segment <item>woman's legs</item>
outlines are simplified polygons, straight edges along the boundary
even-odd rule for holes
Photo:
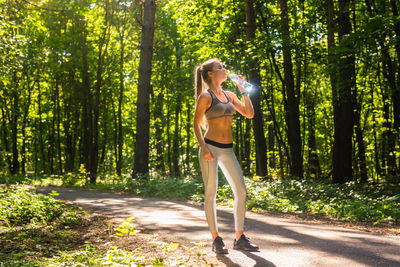
[[[214,161],[206,161],[199,151],[199,158],[205,189],[205,211],[208,224],[213,237],[213,250],[217,253],[228,253],[222,240],[218,235],[216,212],[216,196],[218,181],[218,165],[220,166],[225,176],[231,187],[234,194],[234,214],[236,238],[234,242],[234,249],[248,251],[258,251],[258,246],[252,244],[249,240],[243,233],[246,208],[246,197],[247,193],[241,169],[232,148],[219,148],[211,145],[207,145],[214,157]]]
[[[214,156],[214,160],[210,161],[206,161],[201,153],[199,149],[199,161],[201,169],[204,184],[205,188],[204,202],[204,206],[207,222],[213,238],[213,241],[217,235],[218,237],[218,232],[216,212],[216,197],[218,181],[218,174],[217,155],[213,153],[216,151],[212,150],[211,152]]]
[[[235,224],[236,238],[238,239],[243,234],[244,228],[244,224],[246,209],[246,198],[247,192],[246,190],[242,172],[238,161],[232,149],[225,149],[223,153],[219,154],[218,163],[222,170],[227,180],[231,187],[234,194],[234,214]]]
[[[220,148],[209,145],[207,145],[214,157],[214,161],[206,161],[199,151],[199,158],[205,189],[205,211],[207,220],[211,233],[217,233],[218,231],[216,215],[216,196],[218,181],[218,163],[221,168],[234,193],[234,207],[235,229],[238,236],[242,235],[244,228],[244,221],[246,209],[246,194],[247,194],[241,169],[232,148]]]

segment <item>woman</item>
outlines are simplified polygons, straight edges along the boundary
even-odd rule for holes
[[[222,239],[218,234],[216,211],[216,196],[218,181],[218,165],[220,166],[234,193],[234,209],[235,231],[236,237],[234,241],[234,249],[249,251],[258,251],[258,247],[250,242],[248,238],[244,235],[244,223],[246,208],[246,191],[243,177],[241,169],[232,148],[233,145],[231,128],[234,111],[236,110],[247,118],[253,118],[254,112],[252,104],[246,91],[241,86],[237,85],[245,102],[243,104],[234,93],[222,90],[221,85],[227,78],[226,71],[218,59],[211,59],[196,68],[195,75],[196,99],[196,105],[194,119],[194,132],[200,147],[199,156],[199,160],[205,188],[205,211],[207,220],[213,239],[212,250],[217,253],[227,254],[228,252]],[[204,116],[206,117],[207,127],[203,138],[201,129],[204,124]],[[209,90],[203,90],[205,84]]]

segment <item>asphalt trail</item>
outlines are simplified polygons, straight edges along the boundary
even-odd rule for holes
[[[222,263],[228,266],[328,266],[400,266],[400,237],[365,232],[333,226],[262,215],[250,212],[246,212],[245,231],[252,241],[260,246],[260,252],[249,253],[232,250],[234,234],[232,209],[224,208],[218,208],[218,221],[219,231],[229,250],[229,254],[217,257]],[[210,236],[202,206],[197,206],[182,202],[151,198],[143,198],[128,194],[115,193],[102,191],[53,187],[37,187],[37,193],[48,193],[53,190],[59,193],[57,198],[74,202],[75,204],[89,207],[109,216],[122,219],[133,216],[140,228],[158,232],[173,241],[188,244],[192,241],[198,242],[202,241],[207,242],[209,253],[213,253],[210,248]]]

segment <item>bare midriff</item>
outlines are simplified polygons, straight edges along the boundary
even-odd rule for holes
[[[233,142],[231,129],[233,118],[232,116],[224,116],[226,117],[214,118],[216,119],[207,120],[208,126],[204,136],[206,138],[213,141],[224,144],[229,144]]]

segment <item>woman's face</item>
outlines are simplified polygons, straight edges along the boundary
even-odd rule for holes
[[[213,69],[210,74],[209,77],[213,80],[221,83],[227,79],[227,78],[226,70],[221,63],[216,63],[213,68]]]

